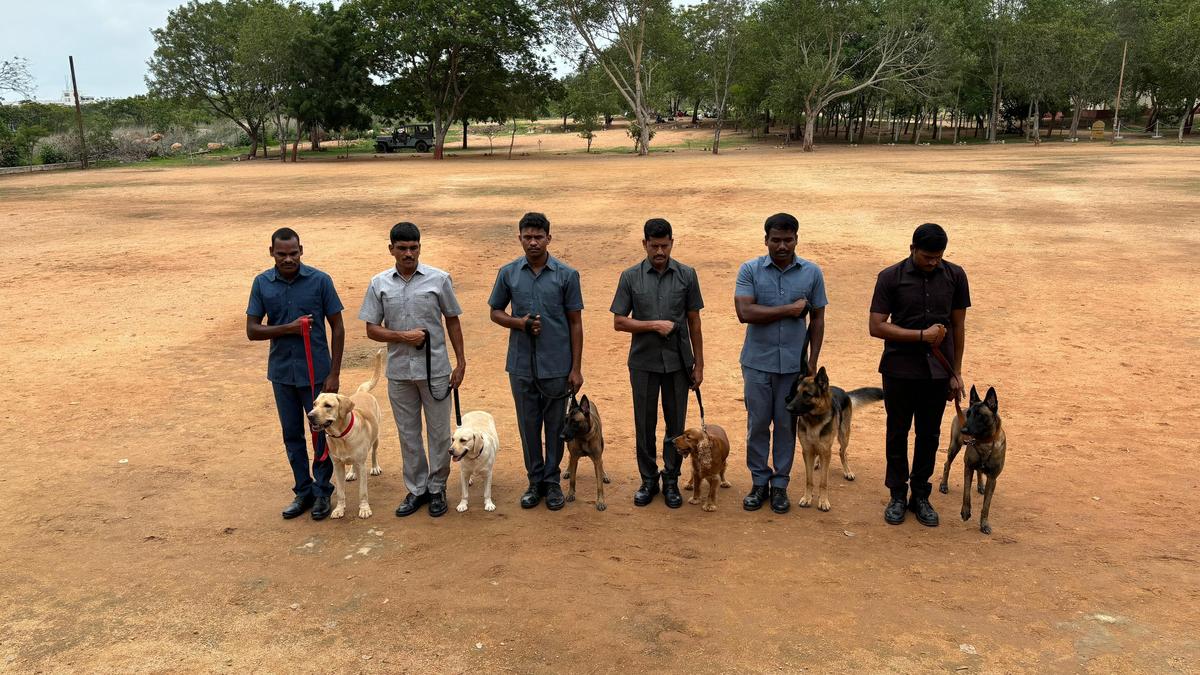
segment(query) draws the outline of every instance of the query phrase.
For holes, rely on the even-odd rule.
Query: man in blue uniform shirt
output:
[[[316,461],[324,453],[325,437],[319,433],[312,457],[311,474],[306,440],[309,430],[306,414],[313,406],[313,397],[302,333],[302,317],[311,319],[311,344],[316,394],[338,391],[344,342],[343,307],[329,275],[301,263],[303,251],[298,234],[290,228],[281,228],[272,234],[269,252],[275,262],[274,267],[258,275],[253,282],[247,309],[246,333],[249,340],[270,340],[267,378],[272,384],[287,455],[294,477],[294,501],[281,512],[285,519],[295,518],[310,509],[313,520],[322,520],[330,514],[332,462],[327,455],[323,461]],[[332,339],[332,357],[324,328],[328,320]]]

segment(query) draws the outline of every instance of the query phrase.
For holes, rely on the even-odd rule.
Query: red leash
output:
[[[939,348],[931,346],[931,351],[933,355],[947,372],[953,377],[958,377],[958,375]],[[965,417],[961,408],[960,401],[962,394],[961,390],[955,395],[954,400],[957,415],[960,425],[965,425]]]
[[[315,377],[311,341],[311,327],[312,322],[311,318],[304,315],[301,319],[302,337],[304,345],[309,379],[310,381],[310,394],[315,401]],[[320,432],[311,432],[314,454],[319,446]],[[316,462],[321,462],[326,460],[328,456],[328,448],[326,444],[320,457],[316,459]]]

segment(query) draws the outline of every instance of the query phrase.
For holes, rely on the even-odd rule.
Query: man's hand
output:
[[[402,343],[417,347],[422,346],[425,338],[423,330],[413,329],[411,330],[397,331],[397,336]]]
[[[802,298],[788,306],[790,310],[789,313],[791,317],[801,317],[807,308],[807,303],[806,299]]]
[[[952,375],[949,381],[947,401],[952,401],[962,398],[964,389],[961,376],[957,375]]]
[[[653,326],[653,330],[665,338],[669,336],[676,326],[673,322],[665,320],[649,321]]]
[[[465,371],[466,367],[465,363],[459,363],[452,372],[450,377],[449,384],[452,389],[457,389],[461,384],[465,376]]]
[[[303,331],[302,323],[306,319],[311,322],[313,316],[306,314],[285,325],[286,331],[290,334],[302,335]]]
[[[339,390],[339,374],[331,372],[327,377],[324,382],[321,389],[322,393],[337,393]]]
[[[923,330],[922,337],[923,341],[935,348],[939,346],[945,337],[947,331],[945,326],[941,324],[935,324]]]
[[[542,328],[540,315],[532,316],[527,314],[521,317],[521,326],[518,330],[525,331],[527,326],[530,333],[535,336],[540,336],[541,328]]]
[[[692,380],[691,389],[699,389],[703,381],[703,366],[698,364],[693,367],[691,375]]]
[[[568,384],[573,392],[578,393],[582,388],[584,381],[581,371],[573,369],[568,376]]]

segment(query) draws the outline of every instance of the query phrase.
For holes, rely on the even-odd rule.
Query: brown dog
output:
[[[602,456],[604,448],[601,420],[597,410],[586,395],[577,402],[573,397],[567,413],[562,437],[567,443],[567,448],[570,456],[568,470],[563,476],[569,479],[569,489],[566,497],[566,501],[575,501],[576,490],[577,468],[580,457],[586,456],[591,458],[595,468],[597,492],[596,509],[603,512],[606,508],[603,484],[610,482],[603,468]]]
[[[716,503],[717,485],[731,487],[725,478],[726,463],[730,450],[730,444],[726,433],[722,427],[715,425],[707,425],[701,429],[691,428],[673,440],[680,457],[691,457],[692,477],[684,488],[694,490],[688,503],[694,504],[701,503],[701,485],[703,481],[708,481],[708,492],[702,507],[704,511],[716,511]]]
[[[980,531],[986,535],[992,532],[988,517],[997,479],[1004,467],[1006,448],[1006,438],[998,412],[998,401],[995,389],[990,387],[982,401],[976,389],[972,386],[964,425],[956,416],[952,423],[952,436],[939,490],[947,494],[949,473],[953,461],[964,445],[967,449],[964,461],[964,486],[961,516],[965,522],[971,515],[971,489],[973,481],[973,473],[978,472],[978,490],[984,497],[980,520]],[[983,480],[987,475],[986,488]]]

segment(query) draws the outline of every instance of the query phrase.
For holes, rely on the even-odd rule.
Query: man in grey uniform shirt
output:
[[[404,480],[409,493],[396,510],[396,516],[409,516],[428,502],[430,516],[439,517],[447,511],[445,488],[450,471],[451,413],[450,390],[459,386],[465,374],[466,360],[459,316],[461,312],[448,272],[418,263],[421,249],[419,229],[412,223],[401,222],[391,228],[389,250],[397,261],[394,267],[376,275],[370,282],[359,316],[367,325],[367,335],[372,340],[388,343],[388,392],[402,450]],[[451,371],[446,348],[447,334],[454,349],[457,366]],[[421,436],[422,411],[425,419],[428,455]],[[426,373],[426,348],[430,350],[431,372]],[[425,344],[425,331],[429,334],[429,345]]]
[[[534,508],[544,497],[549,510],[560,510],[566,502],[560,486],[560,467],[564,445],[561,435],[569,392],[579,392],[583,384],[581,369],[583,334],[581,314],[583,308],[579,272],[549,254],[550,223],[542,213],[524,214],[518,226],[518,238],[526,254],[500,268],[489,301],[492,321],[510,330],[506,367],[515,404],[529,487],[520,500],[521,508]],[[511,314],[505,310],[511,305]]]

